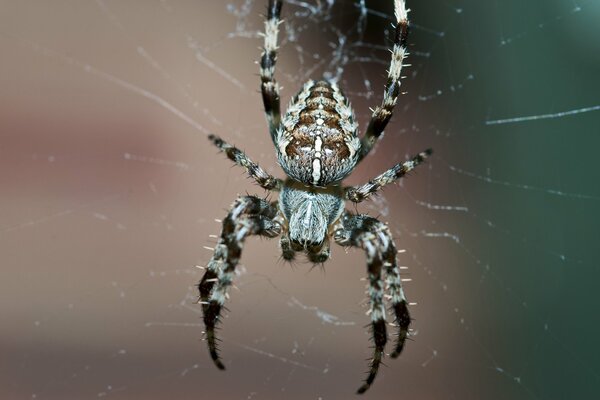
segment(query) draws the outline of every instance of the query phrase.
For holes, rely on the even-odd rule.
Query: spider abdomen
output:
[[[325,186],[340,181],[349,174],[356,164],[360,142],[357,137],[357,129],[352,110],[346,98],[335,83],[326,81],[308,81],[294,98],[289,106],[277,135],[278,158],[282,167],[289,176],[298,181],[315,186]]]

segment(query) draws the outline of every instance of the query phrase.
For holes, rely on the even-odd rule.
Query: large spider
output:
[[[409,24],[404,0],[395,0],[396,26],[390,66],[382,104],[375,108],[365,134],[360,139],[350,104],[335,82],[324,80],[307,82],[291,102],[283,119],[281,118],[279,88],[273,76],[277,57],[277,41],[282,0],[270,0],[265,25],[264,46],[260,62],[261,90],[267,120],[279,163],[288,177],[285,181],[269,175],[243,152],[212,134],[208,138],[237,164],[245,168],[258,185],[267,190],[280,192],[278,201],[271,202],[255,196],[243,196],[236,199],[222,224],[222,231],[204,275],[198,285],[210,355],[219,369],[225,369],[218,353],[215,331],[246,237],[250,235],[273,237],[280,235],[280,247],[284,260],[292,260],[297,252],[305,252],[312,263],[324,263],[330,256],[330,239],[343,246],[354,246],[364,249],[367,257],[371,326],[374,349],[367,378],[357,393],[364,393],[375,379],[382,359],[387,338],[384,290],[388,294],[398,333],[392,359],[402,352],[411,321],[401,283],[400,272],[396,260],[397,251],[387,225],[367,215],[354,214],[344,209],[344,200],[360,203],[384,186],[397,180],[421,163],[432,153],[429,149],[416,155],[413,159],[396,165],[362,186],[344,187],[341,182],[372,149],[388,123],[400,92],[400,80],[403,60],[406,56]]]

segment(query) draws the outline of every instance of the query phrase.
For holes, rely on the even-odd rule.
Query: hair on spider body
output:
[[[287,230],[293,249],[297,251],[319,249],[324,243],[328,228],[340,217],[344,209],[341,186],[331,186],[323,188],[308,186],[290,179],[284,184],[279,197],[279,208],[285,218]]]
[[[296,180],[312,186],[325,186],[339,182],[353,170],[358,160],[360,141],[357,136],[357,127],[350,104],[339,88],[336,83],[323,80],[317,81],[309,80],[292,100],[289,106],[275,137],[275,144],[278,160],[287,175]]]
[[[385,298],[389,301],[397,328],[396,343],[391,356],[395,358],[400,354],[408,337],[411,320],[396,258],[397,252],[392,235],[386,224],[375,218],[345,210],[345,202],[359,203],[374,195],[383,187],[400,179],[426,160],[431,154],[430,148],[402,163],[397,164],[363,185],[344,188],[341,183],[370,152],[390,120],[400,92],[400,80],[403,61],[407,54],[408,21],[405,0],[395,0],[396,30],[382,103],[374,109],[364,135],[359,139],[358,128],[350,103],[335,82],[324,80],[306,82],[290,103],[285,114],[281,118],[279,87],[274,76],[277,54],[277,43],[282,0],[269,0],[267,17],[265,21],[264,46],[260,61],[261,91],[266,118],[278,161],[287,176],[285,181],[269,174],[242,151],[214,135],[208,138],[236,164],[246,169],[249,176],[262,188],[279,193],[279,199],[273,201],[250,195],[242,196],[234,201],[222,223],[222,230],[204,275],[198,285],[209,352],[216,366],[224,370],[217,346],[216,327],[221,320],[228,289],[232,285],[235,269],[240,259],[245,240],[248,236],[279,237],[282,258],[291,262],[297,252],[303,252],[314,265],[321,265],[330,258],[330,243],[363,249],[366,256],[370,324],[373,352],[367,377],[357,393],[364,393],[374,382],[383,359],[387,337]]]

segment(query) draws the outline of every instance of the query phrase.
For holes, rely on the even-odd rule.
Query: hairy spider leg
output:
[[[267,17],[265,21],[264,44],[263,50],[261,55],[260,64],[261,90],[264,107],[271,137],[275,144],[276,139],[276,133],[281,121],[281,117],[279,87],[274,77],[275,66],[277,59],[277,40],[279,29],[282,1],[270,0],[268,4]]]
[[[401,81],[400,83],[403,61],[408,54],[407,47],[407,43],[409,32],[409,22],[407,17],[408,11],[406,8],[405,0],[395,0],[395,11],[396,25],[391,58],[382,104],[374,109],[369,124],[365,133],[361,140],[361,147],[358,158],[359,162],[369,153],[382,134],[385,128],[390,120],[400,92]]]
[[[416,167],[424,162],[432,153],[432,149],[428,149],[413,157],[412,160],[397,164],[383,173],[369,181],[368,183],[358,186],[348,187],[344,188],[345,198],[353,202],[358,203],[363,201],[386,185],[392,183],[401,178]]]
[[[208,137],[219,149],[226,153],[227,157],[233,161],[238,165],[244,167],[252,179],[254,179],[258,185],[267,190],[274,191],[279,191],[283,183],[281,180],[265,172],[258,164],[254,162],[242,151],[224,141],[219,137],[211,134]]]
[[[397,358],[401,353],[408,336],[411,319],[408,309],[408,304],[403,291],[401,280],[400,269],[397,263],[397,250],[388,227],[382,224],[379,228],[380,234],[385,240],[387,244],[387,250],[383,251],[383,257],[384,261],[383,265],[386,276],[386,286],[387,296],[391,304],[391,309],[394,314],[397,329],[396,340],[393,352],[391,354],[391,358]]]
[[[206,272],[198,285],[203,312],[203,318],[206,330],[206,338],[210,354],[216,366],[220,369],[225,369],[218,352],[215,330],[216,325],[219,321],[222,309],[227,296],[227,291],[232,282],[235,268],[239,261],[245,238],[250,235],[260,235],[272,238],[281,233],[281,225],[274,220],[278,211],[276,202],[270,203],[263,199],[253,196],[242,196],[235,200],[222,224],[222,231],[212,257],[207,266]]]
[[[385,308],[383,299],[384,295],[385,284],[381,276],[384,269],[389,276],[386,282],[394,284],[389,288],[392,297],[392,301],[397,300],[406,304],[399,279],[399,272],[395,257],[396,249],[391,235],[386,225],[374,218],[364,215],[356,215],[346,212],[334,232],[334,241],[343,246],[352,246],[360,248],[366,252],[368,276],[368,294],[370,302],[371,332],[374,345],[373,356],[365,383],[358,390],[359,395],[367,391],[376,378],[384,353],[384,348],[387,341]],[[406,321],[410,324],[410,319],[406,308],[406,314],[402,314],[402,325]],[[398,343],[396,348],[401,350],[404,342]],[[393,301],[393,306],[397,305]]]

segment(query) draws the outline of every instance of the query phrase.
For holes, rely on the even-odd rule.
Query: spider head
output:
[[[293,239],[290,238],[291,246],[293,250],[299,252],[304,251],[313,252],[317,251],[322,247],[323,243],[324,242],[314,242],[300,241],[304,239],[295,238]]]
[[[324,81],[309,81],[294,98],[288,108],[276,137],[276,144],[278,159],[280,164],[288,176],[307,185],[323,187],[341,181],[353,170],[357,162],[360,143],[356,133],[357,128],[350,105],[335,83]]]
[[[289,180],[282,190],[280,196],[279,206],[287,222],[289,236],[293,249],[297,251],[310,250],[321,248],[325,240],[329,226],[338,219],[343,210],[343,202],[341,196],[330,189],[321,189],[305,187],[298,183]]]

